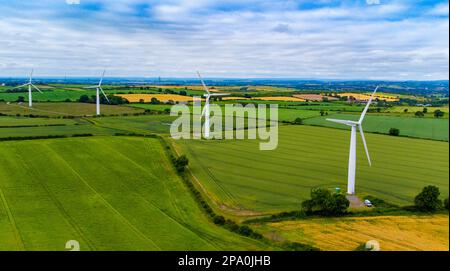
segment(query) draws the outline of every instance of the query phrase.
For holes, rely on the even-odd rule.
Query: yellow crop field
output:
[[[299,102],[303,102],[307,100],[305,100],[300,98],[292,97],[255,97],[252,99],[256,100],[273,101],[288,101]]]
[[[227,97],[222,97],[222,100],[226,101],[229,100],[250,100],[250,98],[240,97],[229,96]]]
[[[385,216],[363,217],[331,218],[318,218],[303,220],[276,222],[258,226],[262,232],[273,238],[286,239],[292,241],[311,244],[323,250],[336,251],[346,251],[353,250],[371,240],[375,240],[379,242],[381,250],[398,251],[414,251],[418,250],[425,251],[449,251],[449,219],[448,215],[431,215],[429,216]]]
[[[191,102],[193,101],[193,97],[180,95],[172,94],[115,94],[115,96],[118,96],[128,100],[130,103],[140,102],[140,100],[144,100],[144,102],[150,102],[152,98],[155,98],[162,102],[174,101],[175,102]]]
[[[348,97],[352,96],[358,100],[363,101],[367,101],[369,100],[371,95],[370,94],[354,93],[346,92],[348,93],[340,93],[339,96]],[[375,95],[376,98],[390,102],[391,101],[398,101],[399,99],[397,96],[389,94],[384,93],[380,93]]]

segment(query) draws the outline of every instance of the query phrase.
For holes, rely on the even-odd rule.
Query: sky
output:
[[[318,0],[314,1],[290,0],[106,0],[0,0],[0,77],[26,76],[33,67],[37,76],[96,76],[106,69],[108,76],[145,77],[194,77],[198,69],[205,77],[242,78],[355,79],[374,80],[449,80],[449,1],[389,0]]]

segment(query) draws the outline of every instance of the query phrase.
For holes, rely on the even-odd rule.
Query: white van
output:
[[[372,207],[373,206],[371,202],[369,202],[371,201],[367,199],[365,200],[364,201],[365,206],[370,207]]]

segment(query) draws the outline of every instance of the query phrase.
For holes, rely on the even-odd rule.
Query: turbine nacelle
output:
[[[98,85],[92,86],[84,87],[84,89],[96,89],[100,91],[101,91],[101,92],[106,99],[109,104],[110,102],[106,94],[102,88],[102,84],[106,70],[105,72],[104,70]]]
[[[206,98],[205,106],[202,113],[202,116],[205,116],[209,118],[209,113],[210,112],[207,112],[209,109],[210,98],[213,97],[221,97],[231,95],[228,93],[211,93],[209,89],[205,83],[200,73],[200,72],[197,71],[197,74],[206,93],[202,96]],[[207,120],[209,123],[209,119]],[[205,114],[208,113],[208,115]]]

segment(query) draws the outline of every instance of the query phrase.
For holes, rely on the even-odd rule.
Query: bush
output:
[[[82,103],[89,103],[90,101],[90,99],[88,95],[82,95],[81,97],[80,95],[79,102]]]
[[[389,131],[389,135],[394,136],[399,136],[400,132],[400,130],[396,128],[391,128]]]
[[[321,250],[310,245],[295,242],[291,242],[289,243],[288,243],[284,246],[285,250],[290,251],[317,251]]]
[[[189,162],[188,158],[184,155],[183,155],[175,159],[174,160],[174,165],[177,171],[180,172],[184,172],[184,171],[186,167],[189,163]]]
[[[439,110],[435,110],[434,113],[434,117],[438,118],[443,117],[445,113],[443,111]]]
[[[441,200],[439,198],[440,193],[438,187],[429,185],[423,188],[422,192],[418,194],[415,198],[415,205],[418,210],[423,211],[429,212],[433,212],[441,208],[442,204]]]
[[[224,225],[225,223],[225,218],[222,216],[216,216],[218,215],[214,216],[213,220],[214,224],[219,225]]]
[[[303,124],[303,120],[300,118],[296,118],[294,122],[294,124],[298,125],[302,125]]]
[[[424,113],[420,111],[417,111],[415,114],[415,116],[421,118],[419,117],[424,117]]]

